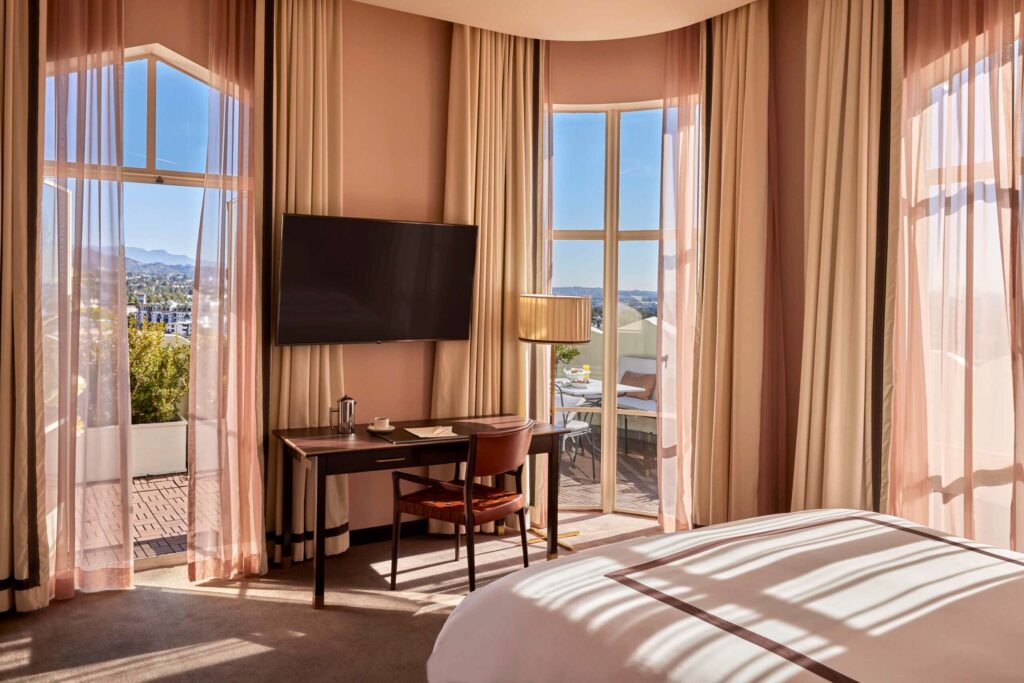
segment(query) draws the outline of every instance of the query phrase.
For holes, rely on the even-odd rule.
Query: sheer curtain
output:
[[[131,472],[128,449],[130,418],[127,355],[127,329],[123,243],[121,167],[122,163],[123,17],[122,0],[51,0],[48,13],[48,60],[52,81],[46,103],[47,153],[46,180],[42,197],[41,254],[41,309],[43,328],[46,468],[48,480],[48,509],[54,513],[52,590],[57,598],[71,597],[76,590],[90,591],[132,586],[133,551],[131,533]]]
[[[703,222],[703,158],[705,69],[702,25],[695,25],[668,34],[665,95],[663,109],[662,231],[660,249],[657,388],[658,396],[658,462],[659,520],[666,531],[690,529],[692,506],[693,429],[693,378],[700,251],[699,246]]]
[[[1022,369],[1021,198],[1021,98],[1020,1],[910,0],[907,5],[902,134],[902,188],[893,355],[893,417],[889,496],[890,512],[936,528],[1004,547],[1024,549],[1024,485]]]
[[[260,469],[261,436],[257,413],[261,400],[257,380],[261,368],[259,232],[255,218],[254,99],[256,60],[256,0],[211,0],[209,7],[209,65],[211,77],[206,175],[196,257],[190,375],[188,453],[189,481],[188,566],[190,580],[256,575],[266,571],[262,481]]]

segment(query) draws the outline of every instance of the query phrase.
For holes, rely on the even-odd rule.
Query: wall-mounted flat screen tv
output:
[[[394,341],[469,339],[478,228],[474,226],[288,214],[284,216],[279,272],[276,341],[278,345],[358,343]]]

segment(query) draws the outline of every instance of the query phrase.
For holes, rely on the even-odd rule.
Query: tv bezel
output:
[[[277,299],[274,308],[273,333],[273,345],[279,347],[345,345],[423,342],[454,341],[467,341],[470,337],[473,321],[472,300],[471,296],[466,336],[368,340],[356,341],[288,342],[280,342],[278,338],[281,304],[281,290],[283,259],[279,256],[277,260],[276,286],[271,293]],[[282,214],[281,233],[281,247],[283,253],[285,221],[288,217],[333,219],[340,220],[350,220],[368,223],[379,223],[424,226],[429,227],[454,227],[474,230],[475,244],[473,255],[473,284],[475,288],[479,251],[479,226],[472,224],[424,221],[369,218],[354,216],[338,216],[286,212]]]

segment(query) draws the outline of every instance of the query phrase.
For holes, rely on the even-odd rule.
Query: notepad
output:
[[[453,430],[452,426],[417,427],[412,427],[406,428],[406,431],[420,438],[449,438],[458,436]]]

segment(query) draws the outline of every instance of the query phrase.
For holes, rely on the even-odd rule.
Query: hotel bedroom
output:
[[[0,0],[0,680],[243,680],[613,681],[1024,681],[1024,173],[1023,0],[462,0]]]

